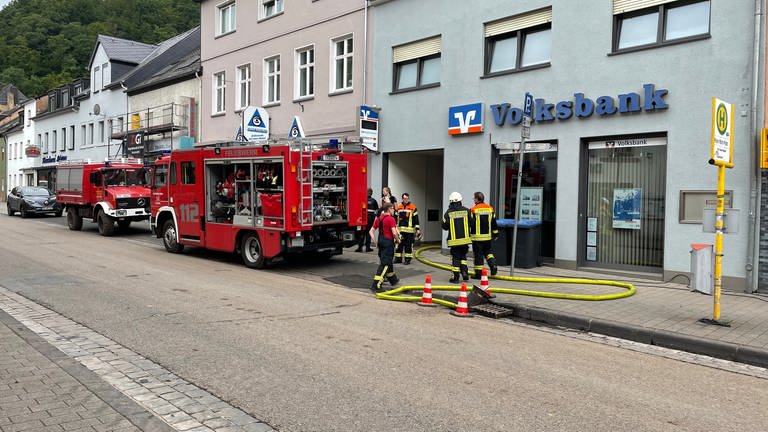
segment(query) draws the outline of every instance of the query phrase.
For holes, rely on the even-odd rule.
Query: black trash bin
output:
[[[541,221],[536,221],[524,220],[519,222],[517,234],[517,245],[515,253],[515,268],[532,268],[541,265],[542,261],[540,252],[541,234]],[[499,236],[493,244],[493,252],[498,264],[504,266],[510,265],[512,249],[512,242],[514,234],[514,219],[499,219],[497,222],[499,230]]]

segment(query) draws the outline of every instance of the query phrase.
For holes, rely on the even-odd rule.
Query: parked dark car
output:
[[[34,186],[23,186],[13,188],[8,195],[7,204],[7,212],[9,216],[12,216],[18,211],[23,219],[32,214],[53,214],[57,217],[62,216],[63,208],[56,200],[56,196],[46,188]]]

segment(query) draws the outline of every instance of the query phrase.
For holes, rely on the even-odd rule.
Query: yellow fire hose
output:
[[[542,291],[502,288],[488,288],[491,293],[513,294],[531,296],[575,300],[595,301],[612,300],[632,296],[635,292],[635,286],[629,283],[607,280],[575,278],[553,278],[519,277],[496,275],[488,275],[489,279],[496,279],[516,282],[547,283],[579,284],[613,286],[623,288],[627,290],[618,293],[597,295],[561,293]],[[419,285],[412,285],[398,287],[394,289],[376,294],[376,298],[394,301],[405,301],[409,302],[420,301],[422,297],[395,295],[405,291],[423,291],[424,287]],[[421,262],[430,266],[449,271],[452,270],[449,266],[433,262],[421,257],[421,253],[426,250],[439,248],[441,246],[424,246],[414,251],[414,257]],[[432,291],[461,291],[461,286],[432,286]],[[458,307],[454,302],[433,298],[431,302],[451,308]],[[475,274],[470,269],[469,274]]]

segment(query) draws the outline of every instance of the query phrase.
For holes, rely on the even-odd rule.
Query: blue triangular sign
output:
[[[253,115],[249,120],[247,126],[250,126],[262,128],[264,127],[264,123],[259,112],[259,110],[256,110]]]
[[[299,119],[298,116],[295,116],[293,122],[288,134],[288,138],[302,138],[304,137],[304,133],[303,128]]]

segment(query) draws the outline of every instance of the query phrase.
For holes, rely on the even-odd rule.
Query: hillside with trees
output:
[[[79,77],[88,76],[87,66],[98,34],[102,34],[154,44],[199,25],[200,4],[192,0],[12,0],[10,4],[0,11],[0,83],[13,83],[28,97],[36,97],[53,88]]]

